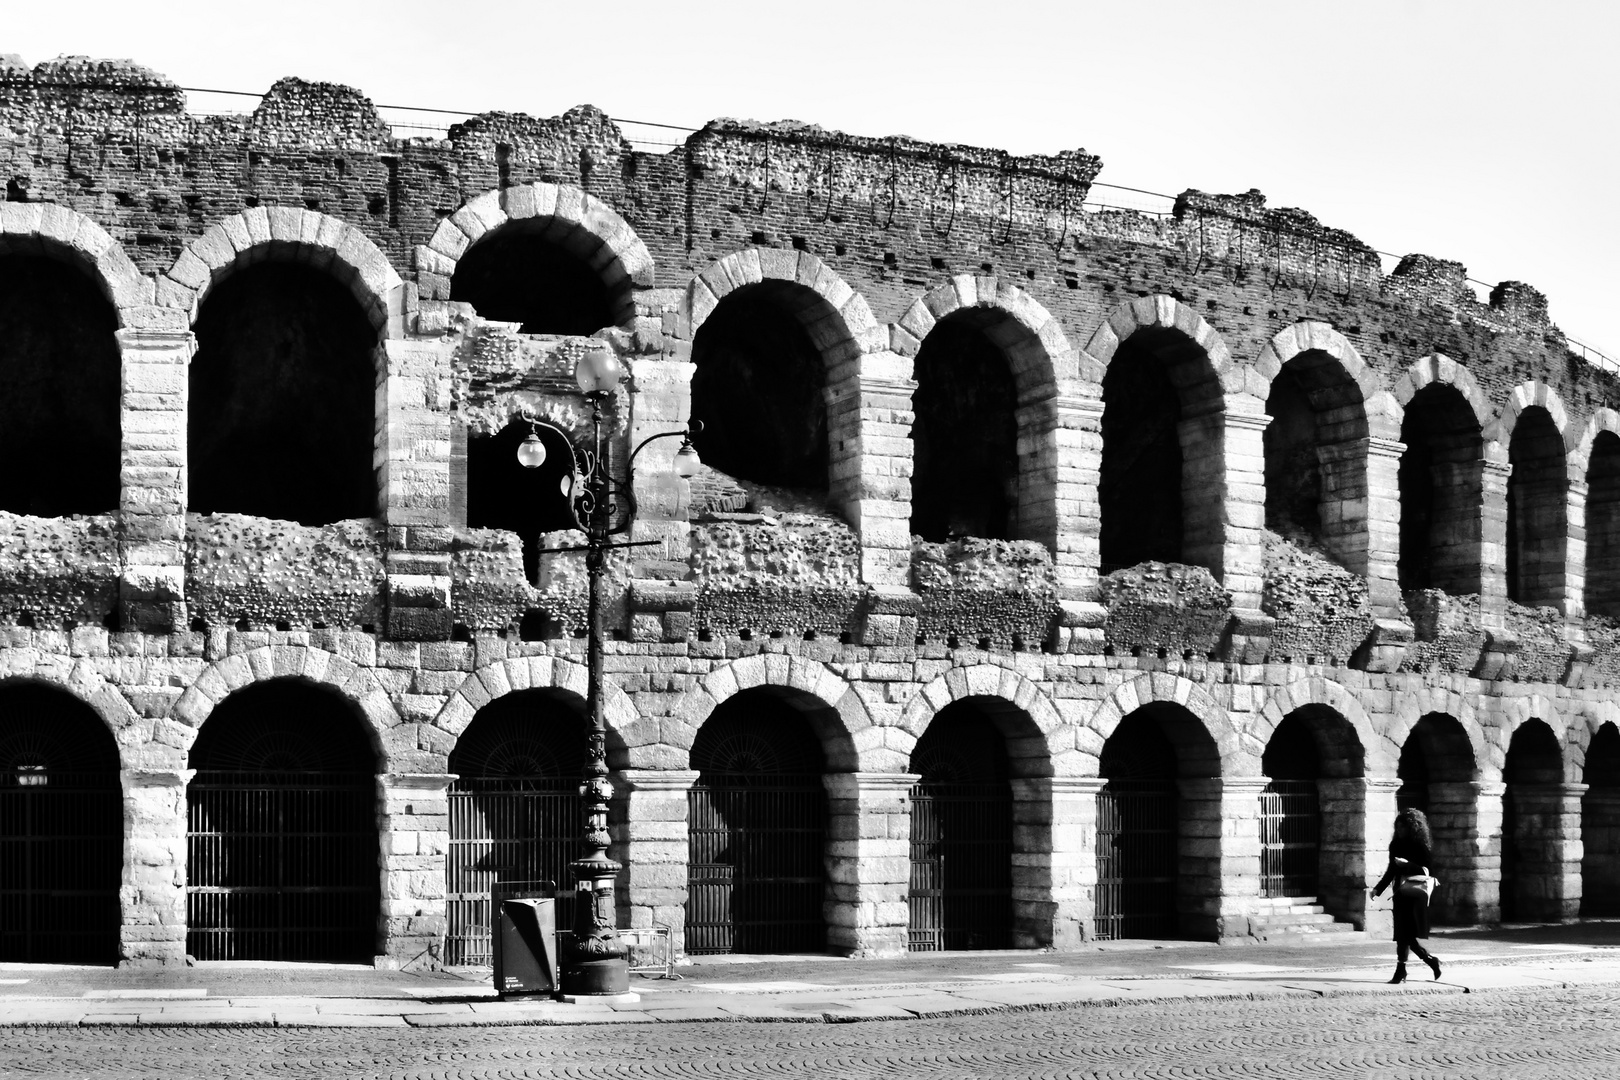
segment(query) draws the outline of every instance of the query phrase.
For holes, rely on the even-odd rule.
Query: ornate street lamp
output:
[[[589,734],[581,790],[585,801],[584,828],[585,854],[571,865],[576,881],[575,922],[572,943],[563,957],[558,989],[566,997],[616,995],[628,992],[628,955],[616,931],[615,877],[621,866],[609,857],[608,805],[613,793],[606,764],[603,672],[604,664],[604,621],[601,609],[601,585],[607,549],[652,544],[656,541],[612,542],[612,537],[628,531],[636,510],[631,481],[635,458],[653,440],[675,437],[684,439],[674,458],[673,471],[689,479],[702,464],[690,440],[703,426],[693,420],[686,430],[655,434],[642,441],[630,455],[623,484],[611,476],[611,446],[602,439],[602,408],[616,390],[623,371],[616,355],[606,344],[594,343],[576,364],[575,379],[591,405],[591,445],[579,446],[556,425],[528,416],[531,430],[516,453],[524,468],[539,468],[547,458],[539,433],[540,426],[558,433],[570,448],[573,468],[559,484],[575,525],[586,537],[586,545],[548,551],[585,551],[588,582],[587,641]]]

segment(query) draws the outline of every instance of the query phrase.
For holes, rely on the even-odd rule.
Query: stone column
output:
[[[856,371],[851,364],[840,365],[841,378],[830,378],[826,390],[829,448],[829,496],[847,522],[855,528],[861,544],[861,581],[867,585],[907,587],[910,580],[910,532],[912,456],[910,433],[913,420],[912,395],[916,387],[909,358],[886,352],[861,355]]]
[[[654,540],[660,544],[632,550],[636,577],[648,576],[643,572],[674,562],[684,569],[688,546],[689,483],[671,473],[672,458],[681,445],[680,438],[663,438],[649,443],[636,460],[634,474],[630,478],[638,510],[632,539],[639,541]],[[627,455],[651,436],[685,430],[691,417],[691,381],[695,368],[689,361],[639,357],[630,361],[632,377],[629,405]]]
[[[1507,599],[1506,567],[1507,553],[1507,503],[1509,482],[1512,466],[1506,459],[1506,451],[1500,451],[1502,460],[1494,460],[1488,455],[1481,463],[1481,498],[1480,541],[1478,553],[1478,579],[1483,611],[1492,613],[1499,627]]]
[[[196,347],[192,333],[127,328],[117,332],[122,364],[120,411],[121,447],[119,525],[120,575],[120,612],[124,629],[163,633],[187,626],[185,599],[185,555],[187,488],[186,450],[187,442],[188,365]]]
[[[1318,780],[1321,816],[1320,883],[1319,899],[1328,913],[1370,933],[1388,935],[1392,930],[1392,915],[1387,892],[1381,901],[1370,900],[1370,890],[1387,866],[1387,848],[1396,814],[1396,793],[1400,785],[1399,779],[1358,777]]]
[[[617,773],[612,782],[622,804],[622,812],[615,815],[613,857],[622,864],[617,893],[621,926],[641,929],[657,925],[669,927],[673,956],[684,955],[685,908],[688,896],[688,793],[700,775],[694,770],[634,770]]]
[[[1065,598],[1093,600],[1100,569],[1100,509],[1098,499],[1102,445],[1101,429],[1102,405],[1100,399],[1062,395],[1020,406],[1017,413],[1019,474],[1017,537],[1045,543],[1053,552],[1058,583]]]
[[[1500,918],[1502,795],[1506,788],[1503,783],[1439,782],[1429,784],[1427,816],[1434,836],[1434,866],[1431,871],[1441,882],[1431,902],[1431,915],[1437,922],[1467,925],[1497,922]]]
[[[1021,948],[1051,947],[1060,950],[1075,950],[1095,936],[1096,840],[1097,796],[1106,781],[1096,777],[1044,777],[1012,780],[1014,827],[1012,882],[1015,946]]]
[[[119,967],[140,967],[185,964],[188,920],[186,893],[188,808],[187,787],[195,769],[142,770],[123,770],[122,775],[125,834],[125,854],[120,893],[121,922]]]
[[[449,827],[448,787],[457,777],[453,774],[390,773],[377,776],[381,893],[378,937],[382,947],[375,966],[390,969],[436,969],[441,965],[447,920],[446,879]]]
[[[1326,543],[1348,570],[1367,578],[1370,602],[1378,619],[1403,619],[1398,569],[1400,540],[1399,462],[1407,446],[1394,439],[1365,437],[1319,447],[1317,453],[1323,475],[1322,524]]]
[[[1569,479],[1565,504],[1566,514],[1566,533],[1559,585],[1560,609],[1567,618],[1579,619],[1585,615],[1584,599],[1586,571],[1586,506],[1590,488],[1584,478],[1577,476]]]
[[[1507,797],[1513,799],[1516,816],[1515,836],[1511,838],[1517,852],[1512,898],[1515,915],[1520,920],[1547,921],[1567,921],[1578,917],[1582,893],[1581,866],[1584,853],[1581,836],[1581,803],[1587,784],[1515,784],[1508,787]]]
[[[1248,937],[1249,917],[1258,898],[1261,844],[1259,795],[1269,781],[1264,777],[1180,779],[1179,899],[1181,930],[1186,937],[1215,940]]]
[[[452,443],[450,409],[451,384],[445,347],[437,341],[386,340],[387,374],[379,389],[378,446],[380,504],[389,529],[387,554],[387,636],[400,640],[449,640],[454,625],[450,599],[450,542],[453,511],[450,483]]]
[[[826,866],[828,885],[824,907],[829,948],[856,957],[898,956],[907,950],[911,789],[921,778],[912,774],[832,773],[823,777],[828,795]]]

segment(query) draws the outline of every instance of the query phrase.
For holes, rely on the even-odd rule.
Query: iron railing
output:
[[[825,792],[819,774],[708,774],[689,791],[689,883],[685,933],[687,954],[817,952],[824,950],[826,941],[822,909],[825,888],[824,849]]]
[[[1289,781],[1273,780],[1260,795],[1261,861],[1261,897],[1315,897],[1319,890],[1320,813],[1316,781]]]
[[[1098,794],[1096,836],[1097,883],[1095,909],[1095,931],[1098,939],[1145,938],[1170,938],[1177,935],[1179,800],[1174,780],[1109,781]]]
[[[363,961],[375,956],[379,871],[374,776],[359,773],[198,771],[188,788],[187,949],[198,960]]]
[[[112,963],[117,958],[120,918],[119,889],[122,866],[123,811],[119,778],[117,772],[60,772],[41,769],[0,776],[0,962]]]
[[[908,894],[908,947],[914,951],[1005,948],[1010,946],[1012,825],[1010,790],[1006,784],[932,784],[924,782],[911,789],[910,884]]]

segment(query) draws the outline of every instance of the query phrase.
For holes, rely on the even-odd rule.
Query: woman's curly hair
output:
[[[1430,827],[1425,814],[1416,808],[1406,808],[1397,815],[1394,828],[1394,838],[1399,839],[1404,837],[1415,840],[1425,848],[1432,849],[1433,845]]]

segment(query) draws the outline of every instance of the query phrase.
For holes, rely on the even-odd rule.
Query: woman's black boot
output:
[[[1406,979],[1406,966],[1404,962],[1398,963],[1393,977],[1389,980],[1389,984],[1397,984],[1404,983]]]
[[[1432,971],[1434,979],[1437,980],[1441,977],[1441,964],[1437,957],[1430,955],[1425,961]]]

